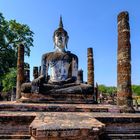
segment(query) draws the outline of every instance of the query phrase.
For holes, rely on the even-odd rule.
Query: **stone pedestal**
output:
[[[80,85],[73,83],[74,84],[70,84],[70,88],[68,84],[66,85],[62,85],[60,89],[54,89],[58,87],[56,87],[53,85],[52,84],[53,88],[52,90],[48,90],[48,88],[47,87],[43,89],[42,88],[42,93],[21,93],[22,97],[20,100],[21,102],[25,103],[29,102],[36,103],[70,103],[83,103],[92,104],[96,101],[93,100],[93,94],[94,90],[93,87],[85,84],[80,84]]]

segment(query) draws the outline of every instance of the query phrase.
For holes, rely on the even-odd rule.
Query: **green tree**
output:
[[[105,93],[106,93],[107,89],[105,85],[99,85],[98,87],[100,92]]]
[[[106,92],[111,95],[112,93],[116,93],[117,92],[117,88],[113,86],[108,86],[110,87],[106,87]]]
[[[12,88],[16,86],[16,75],[17,71],[16,68],[10,68],[10,72],[6,73],[4,77],[3,75],[2,86],[3,84],[3,90],[4,92],[11,91]]]
[[[21,24],[17,22],[15,21],[17,20],[11,20],[9,21],[5,19],[2,13],[0,13],[0,86],[2,82],[2,80],[7,73],[8,75],[11,69],[12,68],[16,68],[17,60],[17,48],[20,43],[23,43],[25,47],[25,55],[28,56],[30,55],[30,47],[33,46],[33,35],[34,33],[30,30],[29,26],[25,24]],[[4,85],[6,85],[5,83]]]
[[[25,47],[25,55],[29,56],[30,54],[30,47],[33,46],[33,33],[27,25],[18,23],[17,24],[16,20],[12,20],[8,21],[3,17],[2,13],[0,13],[0,69],[2,74],[2,72],[4,73],[10,70],[7,68],[16,67],[17,52],[17,48],[20,43],[23,43]]]
[[[140,85],[132,85],[132,91],[135,95],[140,96]]]
[[[103,93],[107,93],[105,94],[110,95],[113,93],[113,94],[117,92],[117,88],[115,86],[111,86],[99,85],[98,88],[99,86],[99,91]]]

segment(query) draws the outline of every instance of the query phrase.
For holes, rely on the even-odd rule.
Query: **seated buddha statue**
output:
[[[58,97],[61,94],[65,95],[72,94],[80,94],[86,97],[89,93],[92,97],[94,88],[90,85],[77,82],[78,66],[78,57],[74,54],[69,51],[66,51],[69,37],[67,31],[65,31],[63,27],[62,18],[60,18],[59,28],[54,32],[53,38],[55,51],[54,52],[46,53],[42,56],[41,65],[41,73],[39,77],[35,79],[30,83],[23,83],[21,87],[22,96],[25,97],[30,98],[33,94],[37,94],[39,97],[39,93],[43,98],[48,98],[48,95],[52,95],[57,94]],[[50,74],[47,73],[51,72],[50,73]]]

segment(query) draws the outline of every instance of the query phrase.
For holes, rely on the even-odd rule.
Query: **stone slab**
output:
[[[93,139],[98,137],[103,132],[102,129],[103,129],[105,125],[94,118],[91,114],[87,113],[88,114],[84,113],[63,113],[59,112],[55,113],[56,112],[52,113],[48,112],[49,113],[43,113],[37,116],[30,126],[30,133],[33,138],[38,139],[42,139],[46,138],[51,139],[84,139],[82,138],[89,139]]]

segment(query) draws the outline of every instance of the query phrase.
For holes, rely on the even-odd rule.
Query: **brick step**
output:
[[[28,135],[0,135],[0,139],[4,140],[8,140],[12,139],[17,140],[22,140],[20,139],[25,140],[30,140],[30,137],[32,136]]]
[[[130,139],[126,138],[128,139],[122,139],[125,140],[140,140],[139,138],[137,139]],[[110,140],[120,140],[120,138],[118,139],[114,138],[116,139],[107,139]]]
[[[0,131],[0,135],[4,135],[2,134],[7,135],[13,135],[18,133],[16,132],[21,133],[23,134],[21,135],[28,135],[29,134],[29,130],[27,128],[26,130],[20,129],[21,130],[17,129],[1,129]]]
[[[107,138],[108,136],[111,140],[114,139],[124,139],[122,140],[127,139],[132,139],[130,140],[136,139],[140,139],[140,134],[124,134],[120,133],[118,134],[107,134]]]
[[[24,104],[15,106],[9,105],[11,106],[6,105],[0,106],[0,111],[7,110],[10,108],[10,111],[22,111],[26,112],[31,111],[42,112],[40,111],[47,112],[108,112],[108,107],[92,107],[92,105],[82,104],[58,104],[54,103],[56,104],[47,104],[47,106],[44,106],[44,103],[43,105],[39,104],[39,106],[32,104],[34,105],[30,104]]]
[[[140,134],[140,130],[123,130],[125,131],[119,130],[121,131],[115,130],[117,131],[113,130],[108,130],[110,131],[105,131],[105,134]]]
[[[60,100],[62,99],[59,99],[55,100],[49,100],[35,101],[21,101],[24,103],[36,103],[45,104],[43,103],[52,104],[90,104],[97,103],[92,100],[86,100],[88,101],[82,100],[77,100],[79,99],[75,100],[62,100],[64,99]]]

